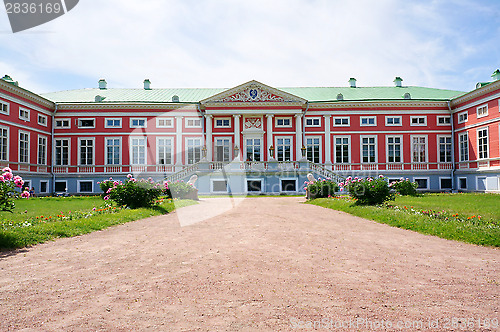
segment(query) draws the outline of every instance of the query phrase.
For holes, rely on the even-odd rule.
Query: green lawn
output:
[[[110,226],[124,223],[157,215],[168,213],[179,207],[195,204],[195,202],[187,200],[175,201],[163,199],[159,201],[157,205],[151,208],[132,209],[124,209],[104,202],[102,198],[97,197],[60,197],[32,198],[28,200],[16,200],[16,208],[13,213],[5,212],[0,212],[0,249],[9,249],[25,247],[57,238],[75,236],[106,228]]]
[[[426,194],[418,197],[397,196],[395,201],[390,201],[387,206],[356,206],[353,201],[346,198],[318,199],[310,201],[308,203],[346,212],[350,214],[394,226],[448,239],[486,246],[500,247],[500,196],[492,194]]]

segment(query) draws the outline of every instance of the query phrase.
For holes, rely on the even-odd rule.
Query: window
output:
[[[26,121],[29,121],[30,119],[30,111],[26,109],[20,108],[19,109],[19,119]]]
[[[451,136],[440,136],[439,138],[438,136],[439,142],[439,162],[444,163],[448,163],[452,161],[451,158],[452,147]]]
[[[156,127],[159,128],[173,128],[173,119],[169,118],[156,118]]]
[[[275,158],[279,161],[290,161],[291,159],[291,138],[277,138],[276,141],[276,150],[277,158]]]
[[[5,161],[9,160],[8,159],[8,153],[9,149],[8,148],[8,137],[9,132],[7,127],[0,127],[0,160]]]
[[[459,189],[466,190],[467,190],[467,178],[463,177],[464,178],[459,178]]]
[[[40,183],[40,191],[38,192],[43,193],[48,193],[49,186],[48,185],[49,182],[46,180],[41,180]]]
[[[147,141],[145,137],[133,137],[135,138],[131,138],[131,164],[134,165],[145,165],[146,163],[146,149]]]
[[[9,104],[4,102],[1,102],[0,100],[0,113],[2,114],[9,115]]]
[[[55,122],[55,128],[70,128],[70,119],[56,119]]]
[[[67,190],[67,181],[56,181],[55,184],[55,191],[58,192],[66,192]]]
[[[426,157],[427,154],[426,149],[426,136],[412,136],[412,162],[416,162],[421,163],[426,162],[427,158]]]
[[[201,152],[202,146],[201,139],[199,138],[188,138],[187,141],[187,155],[188,161],[187,159],[188,164],[193,164],[199,162],[201,159]]]
[[[292,123],[291,118],[276,118],[276,127],[292,127]]]
[[[247,192],[262,192],[262,180],[260,179],[247,179],[246,182],[247,188]]]
[[[281,179],[280,183],[281,187],[281,192],[296,192],[297,190],[297,179]]]
[[[22,188],[27,189],[28,189],[28,190],[32,188],[31,180],[24,180],[24,183]]]
[[[25,132],[20,131],[19,134],[19,162],[22,163],[29,163],[29,146],[30,134]]]
[[[362,135],[361,140],[361,141],[362,163],[372,163],[376,162],[376,138],[375,136],[367,137],[363,137]]]
[[[78,192],[81,193],[92,193],[93,191],[93,181],[89,180],[78,180]]]
[[[446,178],[439,178],[440,182],[440,190],[451,190],[452,188],[452,179],[448,177]]]
[[[376,117],[361,117],[360,120],[360,125],[363,126],[376,126]]]
[[[84,139],[80,138],[79,141],[79,152],[80,150],[79,159],[79,165],[92,165],[94,164],[93,160],[94,144],[94,139]]]
[[[130,121],[130,128],[145,128],[147,127],[147,123],[146,118],[131,118]]]
[[[122,119],[118,118],[106,118],[105,121],[105,128],[122,128]]]
[[[306,159],[314,163],[320,163],[320,152],[321,154],[320,138],[318,137],[307,137],[306,140]]]
[[[215,153],[215,160],[219,162],[227,162],[231,160],[231,139],[229,138],[216,138],[215,141],[214,151]]]
[[[427,178],[414,178],[414,182],[418,183],[417,184],[417,189],[425,190],[429,189],[428,186],[429,179]]]
[[[38,164],[41,165],[46,165],[47,142],[47,137],[43,136],[38,136]]]
[[[386,126],[401,126],[402,124],[402,117],[400,116],[386,116],[385,118],[386,122]]]
[[[333,125],[336,126],[349,126],[349,117],[333,117]]]
[[[388,136],[387,139],[387,162],[390,163],[398,163],[402,162],[402,137],[400,136]]]
[[[458,124],[464,123],[468,121],[468,114],[466,110],[465,112],[459,113],[458,114]]]
[[[321,120],[318,116],[318,118],[306,118],[306,127],[320,127],[321,125]]]
[[[158,137],[157,140],[157,163],[161,165],[171,165],[172,163],[172,138]]]
[[[106,138],[106,164],[109,165],[120,165],[121,163],[121,139],[119,138]]]
[[[350,141],[349,137],[335,137],[335,163],[349,163],[349,151]]]
[[[220,128],[230,128],[231,126],[231,122],[229,118],[219,118],[215,119],[215,127]]]
[[[55,142],[55,162],[56,166],[65,166],[69,164],[69,139],[56,139]]]
[[[201,119],[199,118],[190,118],[186,119],[186,128],[201,128]]]
[[[484,117],[488,115],[488,105],[483,105],[476,108],[477,118],[479,118]]]
[[[464,134],[459,134],[459,149],[460,159],[459,159],[461,162],[470,160],[469,159],[468,152],[468,147],[469,143],[468,138],[468,133],[462,133]]]
[[[437,119],[437,124],[440,125],[450,125],[451,123],[451,117],[449,116],[438,116]]]
[[[42,126],[47,126],[47,116],[40,114],[38,114],[38,124]]]
[[[226,180],[212,180],[212,192],[228,192],[228,181]]]
[[[249,138],[247,139],[246,140],[246,160],[249,161],[261,161],[261,139],[259,138]]]
[[[482,129],[477,129],[478,145],[479,159],[484,159],[488,158],[488,128],[484,128]]]
[[[410,119],[410,125],[413,126],[426,126],[427,118],[426,116],[411,116]]]

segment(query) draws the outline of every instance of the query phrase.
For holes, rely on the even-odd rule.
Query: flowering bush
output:
[[[338,184],[334,182],[329,179],[322,179],[324,180],[319,179],[318,181],[304,181],[305,188],[307,192],[307,198],[309,199],[322,198],[326,198],[335,196],[335,194],[339,189]]]
[[[193,185],[183,182],[165,182],[165,192],[167,196],[171,198],[192,199],[197,199],[197,189]]]
[[[160,184],[156,183],[150,178],[147,180],[142,179],[137,181],[130,173],[127,177],[129,179],[124,183],[121,181],[116,181],[111,178],[103,182],[99,183],[101,189],[104,193],[104,200],[110,199],[116,202],[118,205],[133,208],[147,207],[153,205],[159,196],[163,194],[164,189]]]
[[[406,179],[401,178],[399,181],[393,182],[389,184],[389,187],[393,188],[398,193],[401,195],[406,196],[417,196],[418,194],[417,190],[418,184],[415,182],[410,182],[408,178]]]
[[[338,184],[342,187],[348,190],[350,196],[356,200],[356,204],[361,205],[375,205],[384,203],[386,201],[394,199],[394,195],[390,191],[389,185],[386,179],[381,175],[376,179],[369,177],[365,179],[354,177],[356,178],[348,177],[345,182]]]
[[[22,188],[24,183],[23,179],[19,176],[14,176],[11,169],[9,167],[5,167],[2,171],[3,172],[0,176],[0,211],[5,211],[12,212],[15,207],[14,199],[18,197],[18,192],[15,188]],[[21,198],[29,198],[30,194],[28,190],[24,190],[21,194]]]

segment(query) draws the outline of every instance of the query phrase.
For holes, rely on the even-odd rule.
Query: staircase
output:
[[[326,179],[330,179],[335,182],[340,182],[344,180],[344,178],[334,172],[333,171],[326,168],[321,165],[311,162],[309,162],[309,169],[313,172],[311,173],[316,173],[317,175],[322,177]]]
[[[182,180],[198,171],[199,167],[199,162],[194,164],[193,164],[186,167],[182,169],[181,170],[169,175],[165,178],[165,181],[170,182],[174,182]]]

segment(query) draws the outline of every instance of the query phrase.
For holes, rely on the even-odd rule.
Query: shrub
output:
[[[164,193],[164,189],[160,184],[156,183],[151,179],[145,180],[143,179],[137,180],[130,175],[127,176],[128,180],[124,183],[120,181],[107,180],[99,184],[101,189],[105,194],[104,199],[106,200],[111,199],[119,205],[129,207],[133,209],[143,207],[148,207],[154,204],[158,197]]]
[[[374,179],[369,177],[365,179],[348,177],[345,182],[340,184],[349,191],[349,195],[357,200],[355,204],[362,205],[375,205],[384,203],[386,201],[394,199],[394,195],[390,191],[389,185],[386,179],[381,174],[379,177]]]
[[[9,167],[5,167],[2,171],[3,172],[0,176],[0,211],[5,211],[12,212],[15,207],[14,200],[19,197],[19,193],[15,188],[22,188],[24,183],[23,179],[19,176],[14,176],[11,169]],[[28,190],[24,190],[21,194],[22,198],[30,198],[29,188]]]
[[[404,180],[406,179],[401,178],[400,181],[393,182],[388,186],[394,189],[395,191],[401,195],[406,196],[417,196],[418,194],[417,190],[418,185],[416,182],[412,182],[408,179]]]
[[[308,199],[322,198],[326,198],[330,197],[335,196],[335,194],[339,189],[338,184],[330,180],[320,180],[312,182],[306,182],[303,184],[307,184],[306,190]]]
[[[179,198],[183,199],[185,198],[189,198],[193,199],[196,196],[197,190],[193,185],[183,182],[166,182],[165,185],[166,191],[166,195],[171,198]]]

